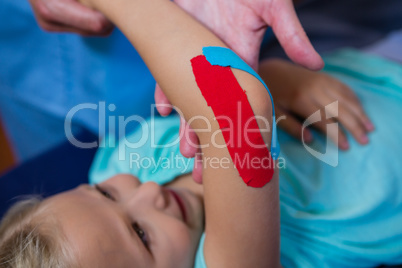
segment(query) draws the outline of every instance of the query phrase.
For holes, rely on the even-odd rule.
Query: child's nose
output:
[[[148,182],[140,185],[136,190],[132,192],[132,195],[128,203],[135,206],[140,206],[144,208],[144,209],[149,208],[154,208],[160,210],[165,209],[168,205],[168,192],[164,188],[157,184],[153,182]]]

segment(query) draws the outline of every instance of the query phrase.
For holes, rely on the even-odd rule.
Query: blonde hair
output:
[[[6,214],[0,224],[0,268],[25,268],[29,267],[54,268],[78,267],[71,250],[69,248],[60,226],[55,219],[48,214],[44,215],[43,213],[46,209],[41,206],[42,199],[38,197],[31,197],[15,203]]]

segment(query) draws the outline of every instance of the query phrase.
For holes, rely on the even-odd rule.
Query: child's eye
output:
[[[95,187],[95,189],[101,193],[102,195],[111,200],[115,201],[115,198],[107,191],[100,187],[100,186],[96,184]]]
[[[132,227],[139,237],[144,245],[149,251],[149,242],[146,234],[142,228],[137,224],[139,223],[134,223],[133,222]]]

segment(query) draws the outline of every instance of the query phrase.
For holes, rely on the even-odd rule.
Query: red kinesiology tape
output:
[[[211,65],[203,54],[191,60],[194,75],[198,86],[207,103],[211,108],[218,122],[227,146],[230,155],[234,164],[238,171],[240,176],[247,185],[253,187],[262,187],[271,180],[274,172],[274,164],[268,149],[262,138],[260,131],[255,131],[259,129],[254,113],[248,100],[246,93],[239,84],[230,67],[224,67],[217,65]],[[247,141],[245,133],[244,126],[247,122],[249,129],[254,131],[247,132]],[[229,118],[232,125],[232,133],[226,130],[230,127]],[[230,142],[232,141],[241,141],[239,142]]]

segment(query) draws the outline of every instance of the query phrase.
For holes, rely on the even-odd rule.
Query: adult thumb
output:
[[[325,65],[320,55],[316,52],[306,34],[297,16],[292,2],[288,0],[275,1],[274,5],[264,13],[263,19],[267,21],[271,21],[271,26],[279,42],[290,59],[296,63],[301,65],[311,70],[320,70]]]

